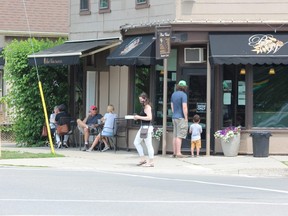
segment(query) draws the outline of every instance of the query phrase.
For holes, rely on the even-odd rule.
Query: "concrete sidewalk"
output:
[[[46,167],[79,170],[95,170],[121,172],[164,173],[193,174],[197,175],[206,174],[233,175],[264,176],[274,177],[279,176],[283,176],[288,177],[288,166],[283,163],[284,161],[288,161],[288,156],[253,157],[252,155],[231,157],[217,156],[203,156],[195,158],[172,158],[171,155],[164,156],[160,155],[155,156],[155,167],[140,167],[136,166],[139,160],[138,154],[134,151],[129,152],[122,150],[115,152],[111,150],[102,153],[97,151],[91,152],[85,152],[81,151],[77,148],[69,148],[67,149],[55,149],[55,152],[59,154],[65,155],[65,157],[59,158],[16,159],[0,160],[0,166],[3,167],[16,166],[39,167]],[[39,153],[50,153],[51,151],[49,147],[19,148],[15,147],[15,144],[2,144],[2,150],[26,152]]]

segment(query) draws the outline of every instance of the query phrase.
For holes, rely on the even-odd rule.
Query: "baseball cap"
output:
[[[97,107],[95,105],[91,105],[90,108],[90,110],[97,110]]]
[[[180,80],[178,84],[180,86],[187,86],[186,81],[182,80]]]

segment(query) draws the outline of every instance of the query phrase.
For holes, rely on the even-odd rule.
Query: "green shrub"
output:
[[[31,146],[35,145],[38,146],[43,145],[45,141],[41,137],[42,127],[45,121],[43,108],[40,95],[39,86],[39,81],[41,81],[47,108],[47,112],[52,112],[54,106],[62,103],[67,104],[68,100],[68,71],[67,66],[56,67],[42,66],[38,66],[38,71],[33,67],[28,65],[28,55],[63,43],[63,38],[56,41],[29,39],[24,41],[20,41],[14,40],[4,48],[4,57],[6,62],[4,68],[5,74],[4,79],[9,85],[9,90],[5,99],[9,108],[9,115],[13,124],[13,129],[17,145]]]

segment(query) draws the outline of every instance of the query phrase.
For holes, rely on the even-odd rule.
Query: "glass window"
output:
[[[253,127],[288,127],[288,90],[287,85],[288,75],[287,66],[281,65],[263,66],[257,65],[259,66],[253,66]],[[275,71],[269,71],[272,67]]]
[[[80,0],[80,11],[87,10],[89,10],[89,0]]]
[[[141,110],[141,106],[139,102],[139,95],[143,92],[145,92],[149,97],[150,93],[150,67],[146,67],[142,66],[144,67],[136,67],[134,85],[134,90],[135,88],[134,95],[134,102],[133,113],[139,113]]]
[[[110,0],[100,0],[99,3],[99,13],[106,13],[111,12],[110,7]]]
[[[167,93],[167,126],[172,126],[172,116],[171,103],[170,101],[172,93],[175,91],[175,87],[177,76],[176,77],[177,63],[177,49],[171,49],[171,51],[169,57],[167,61]],[[154,116],[155,124],[160,125],[162,125],[163,121],[163,89],[164,71],[164,67],[161,65],[157,65],[156,68],[155,91],[154,112]]]
[[[222,103],[223,127],[227,127],[232,125],[235,126],[240,126],[245,127],[245,120],[246,92],[245,75],[240,75],[241,66],[231,65],[224,65],[223,68],[222,94],[223,100],[222,98]]]
[[[80,15],[87,15],[91,14],[90,9],[89,0],[80,0]]]
[[[136,4],[146,4],[148,2],[145,0],[136,0]]]
[[[107,0],[100,0],[100,4],[99,2],[100,6],[99,8],[101,9],[105,9],[109,8],[109,1]]]
[[[146,8],[149,7],[149,3],[148,0],[136,0],[135,4],[136,2],[136,9]]]
[[[155,112],[154,116],[155,124],[160,125],[162,125],[163,121],[163,79],[164,71],[162,70],[160,71],[156,71],[156,87],[155,91],[156,91],[154,106],[155,108]],[[172,126],[172,117],[171,102],[170,100],[172,95],[175,90],[176,78],[176,71],[168,71],[167,74],[167,126]]]

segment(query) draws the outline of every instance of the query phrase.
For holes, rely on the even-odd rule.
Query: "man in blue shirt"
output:
[[[87,150],[89,147],[88,138],[89,140],[89,134],[94,132],[96,129],[101,123],[101,118],[103,117],[102,115],[98,113],[97,107],[95,105],[91,105],[93,106],[90,106],[90,109],[89,113],[83,121],[81,119],[77,119],[77,124],[79,129],[84,135],[84,150]]]
[[[186,92],[187,90],[187,86],[186,81],[182,80],[180,80],[178,84],[176,86],[176,91],[172,94],[171,99],[171,107],[173,114],[172,113],[173,129],[173,157],[180,157],[178,158],[185,157],[181,154],[181,150],[182,140],[184,138],[186,138],[188,130],[188,113],[187,100],[187,96]]]

